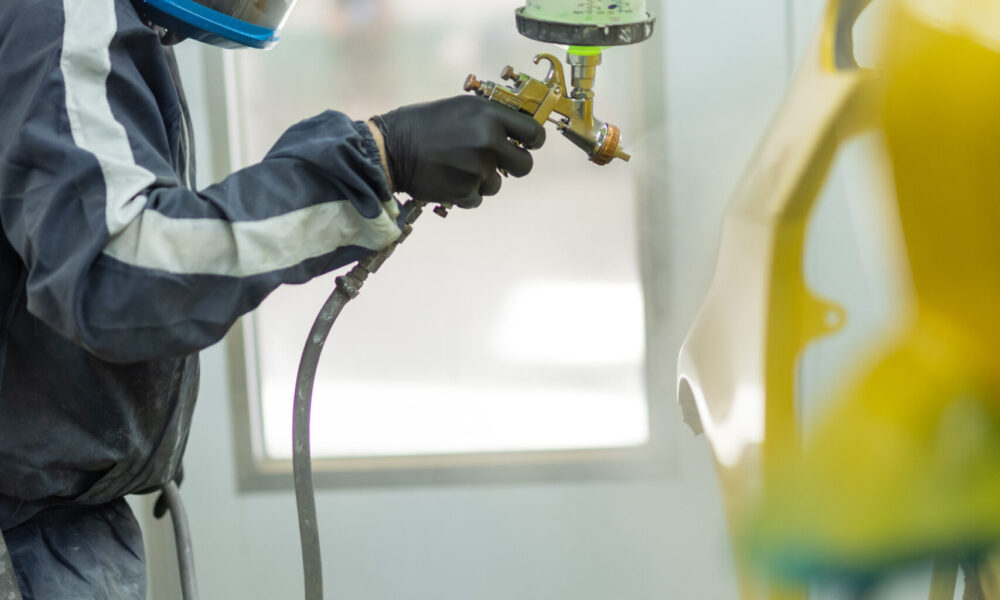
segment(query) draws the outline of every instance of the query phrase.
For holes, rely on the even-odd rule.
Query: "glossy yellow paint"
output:
[[[770,567],[785,575],[869,575],[910,559],[981,551],[1000,540],[1000,186],[1000,3],[993,0],[894,0],[881,63],[885,85],[877,114],[893,164],[898,206],[914,293],[905,324],[832,400],[834,408],[808,440],[802,458],[780,468],[769,482],[764,506],[753,519],[748,538],[749,548]]]
[[[734,195],[727,211],[714,278],[699,314],[682,348],[678,366],[680,401],[689,420],[696,415],[695,429],[703,429],[713,450],[730,528],[734,533],[743,529],[747,511],[769,484],[784,457],[797,454],[800,446],[795,391],[795,366],[799,355],[812,340],[842,328],[846,318],[844,309],[810,292],[802,275],[806,224],[837,149],[847,138],[877,124],[875,105],[878,88],[876,75],[855,65],[850,30],[867,0],[833,1],[829,3],[820,29],[815,36],[783,102]],[[742,600],[804,598],[803,590],[783,589],[752,575],[738,555]]]

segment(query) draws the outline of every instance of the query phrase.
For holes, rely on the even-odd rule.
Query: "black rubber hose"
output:
[[[368,275],[375,272],[412,231],[412,225],[422,212],[425,203],[414,200],[403,206],[405,220],[401,236],[388,247],[361,260],[345,275],[336,279],[336,287],[326,301],[313,324],[303,349],[296,381],[293,411],[293,473],[301,543],[306,600],[323,600],[322,562],[311,464],[310,429],[312,395],[319,360],[331,328],[346,304],[357,295]],[[438,206],[433,211],[443,217],[447,215],[447,206]]]
[[[166,501],[171,517],[175,540],[182,591],[182,600],[198,600],[198,595],[191,537],[186,512],[176,483],[172,481],[162,488],[162,494]]]
[[[302,554],[306,600],[323,600],[322,563],[312,474],[309,430],[312,394],[318,364],[325,341],[333,324],[347,302],[352,298],[338,285],[323,306],[310,331],[300,362],[296,383],[293,413],[293,470]]]

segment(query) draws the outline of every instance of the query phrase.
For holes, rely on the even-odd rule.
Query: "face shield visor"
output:
[[[278,42],[280,32],[297,0],[140,0],[141,7],[151,21],[172,32],[213,45],[230,48],[248,47],[259,48],[269,48]]]

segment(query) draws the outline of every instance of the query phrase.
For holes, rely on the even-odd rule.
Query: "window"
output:
[[[550,127],[548,144],[535,155],[535,171],[523,180],[505,179],[501,193],[474,211],[454,210],[445,221],[426,211],[411,236],[340,315],[325,348],[314,393],[312,441],[316,470],[339,471],[336,482],[383,482],[388,472],[416,469],[433,470],[489,466],[546,465],[545,473],[582,472],[584,464],[610,464],[647,455],[654,436],[643,383],[644,334],[642,296],[637,265],[636,194],[631,167],[622,163],[599,167]],[[523,2],[503,0],[470,4],[462,0],[301,0],[274,51],[237,53],[233,64],[241,114],[242,162],[258,161],[290,123],[332,107],[360,120],[408,103],[459,94],[467,73],[495,80],[505,63],[540,78],[544,67],[530,63],[537,51],[563,55],[562,49],[521,38],[514,28],[513,10]],[[242,406],[244,487],[259,487],[259,474],[290,470],[292,394],[300,352],[313,319],[333,286],[333,273],[302,286],[286,286],[270,296],[233,337],[237,382],[247,390]],[[623,48],[607,51],[597,79],[596,114],[623,127],[626,147],[637,127],[631,62],[636,49]]]

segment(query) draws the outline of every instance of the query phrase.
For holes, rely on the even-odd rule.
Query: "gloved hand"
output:
[[[501,187],[500,168],[517,177],[528,175],[534,162],[526,149],[515,146],[510,140],[516,140],[529,149],[540,148],[545,139],[545,129],[529,116],[494,102],[475,96],[457,96],[449,99],[405,106],[372,119],[384,137],[390,176],[396,189],[423,201],[449,203],[465,208],[477,207],[482,201],[482,197],[496,194]]]

